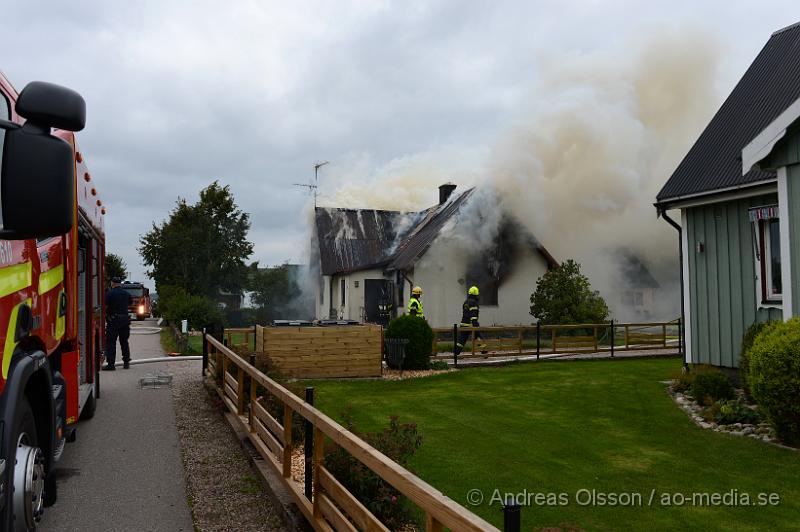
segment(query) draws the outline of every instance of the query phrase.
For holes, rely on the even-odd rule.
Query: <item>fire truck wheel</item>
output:
[[[80,414],[80,420],[85,421],[93,418],[96,408],[97,404],[97,400],[95,396],[95,391],[93,386],[92,391],[83,408]]]
[[[13,483],[13,531],[18,532],[26,532],[34,530],[43,513],[43,495],[45,482],[44,456],[38,445],[34,414],[27,399],[23,398],[19,402],[16,427],[13,440],[17,442],[16,452],[14,460]]]

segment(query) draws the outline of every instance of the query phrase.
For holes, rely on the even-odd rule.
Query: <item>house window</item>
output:
[[[777,303],[781,301],[782,296],[780,225],[777,206],[753,208],[749,211],[750,220],[753,225],[756,264],[759,275],[759,290],[762,303]]]
[[[762,235],[763,253],[763,259],[761,263],[762,279],[764,280],[765,294],[765,299],[769,300],[776,299],[780,299],[782,294],[780,238],[779,220],[760,221]]]
[[[480,292],[479,301],[481,305],[494,306],[498,306],[498,294],[499,282],[495,279],[487,275],[481,276],[477,275],[473,277],[467,277],[466,282],[467,289],[472,286],[477,286]]]
[[[345,305],[345,287],[346,283],[345,279],[341,279],[340,286],[340,290],[341,306],[344,307]]]

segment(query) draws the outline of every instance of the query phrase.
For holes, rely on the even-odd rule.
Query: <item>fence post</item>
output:
[[[314,430],[312,422],[306,419],[305,424],[304,460],[305,496],[310,501],[312,500],[313,490],[312,481],[313,483],[313,466]],[[312,407],[314,403],[314,387],[307,387],[305,390],[305,400]]]
[[[313,474],[314,495],[313,500],[313,516],[317,519],[323,515],[319,505],[320,501],[319,493],[321,487],[319,481],[320,467],[321,469],[324,459],[324,443],[325,441],[324,434],[320,429],[315,427],[314,432],[313,465],[314,463]]]
[[[244,414],[245,398],[245,373],[243,369],[237,366],[237,415],[241,416]]]
[[[250,391],[250,400],[248,412],[248,417],[249,429],[251,433],[256,432],[254,421],[255,412],[254,411],[254,406],[257,402],[257,381],[252,376],[248,376],[249,377]]]
[[[611,346],[610,350],[612,359],[614,357],[615,339],[615,331],[614,320],[612,319],[610,323],[611,323],[610,328],[610,338]]]
[[[594,353],[598,352],[598,340],[597,329],[598,331],[597,325],[593,325],[594,349]]]
[[[667,328],[666,323],[662,323],[663,342],[663,346],[666,350],[667,344]]]
[[[256,351],[256,346],[257,342],[256,337],[257,339],[257,324],[254,324],[253,327],[253,351]]]
[[[538,320],[536,326],[536,353],[537,361],[539,360],[540,356],[540,350],[541,328],[541,324]]]
[[[512,498],[507,498],[503,505],[504,523],[503,532],[521,532],[521,506]]]
[[[519,356],[522,356],[523,348],[523,329],[521,326],[518,331],[518,340]]]
[[[624,332],[625,346],[626,351],[629,347],[629,325],[625,324]]]
[[[208,345],[206,335],[206,329],[205,326],[202,330],[202,374],[204,378],[206,374],[208,367]]]
[[[457,367],[458,357],[457,351],[458,335],[458,324],[453,324],[453,361],[454,367]]]
[[[292,461],[293,435],[292,428],[293,422],[292,411],[291,407],[284,403],[284,416],[283,420],[284,438],[282,473],[284,478],[290,478],[291,476]]]

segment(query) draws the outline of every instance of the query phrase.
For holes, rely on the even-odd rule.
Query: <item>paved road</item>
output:
[[[188,505],[172,396],[169,388],[139,389],[139,379],[148,373],[159,371],[177,372],[198,365],[192,362],[132,365],[130,370],[122,370],[120,361],[116,372],[101,372],[101,396],[94,419],[78,423],[77,442],[68,445],[60,463],[59,499],[56,505],[47,509],[39,531],[193,531],[192,519]],[[158,334],[153,334],[155,322],[133,323],[131,339],[132,359],[150,358],[163,355]]]

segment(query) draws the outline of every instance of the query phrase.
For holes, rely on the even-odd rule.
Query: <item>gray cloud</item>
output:
[[[545,1],[531,2],[446,1],[408,4],[384,1],[292,3],[248,1],[51,2],[32,0],[4,5],[4,30],[0,36],[4,60],[0,66],[18,88],[35,78],[57,82],[78,89],[88,101],[88,125],[78,138],[107,207],[108,249],[123,255],[136,279],[144,272],[136,251],[139,235],[165,218],[179,196],[194,200],[199,190],[215,179],[230,185],[240,206],[252,215],[256,259],[264,263],[301,260],[309,195],[290,184],[311,180],[315,160],[332,160],[322,172],[323,194],[333,199],[340,184],[358,179],[372,187],[381,174],[396,172],[397,161],[426,161],[439,167],[428,180],[454,172],[469,172],[479,154],[526,109],[541,60],[550,50],[583,52],[615,46],[645,25],[659,22],[677,27],[699,19],[728,46],[719,81],[720,95],[728,90],[773,31],[792,22],[793,2],[775,2],[756,19],[750,6],[720,2],[634,2]],[[436,182],[431,182],[430,202],[434,202]]]

